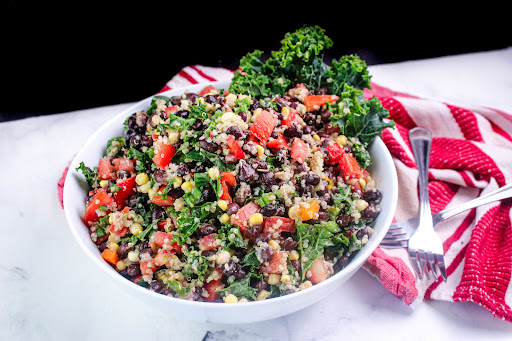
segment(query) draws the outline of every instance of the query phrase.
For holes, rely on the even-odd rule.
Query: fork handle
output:
[[[430,131],[421,127],[417,127],[409,130],[409,139],[414,156],[415,161],[419,173],[418,178],[420,209],[419,216],[420,224],[425,223],[432,227],[432,218],[429,199],[428,182],[429,162],[432,139],[432,135]]]
[[[433,215],[434,224],[442,220],[449,218],[462,212],[482,205],[512,197],[512,184],[508,184],[501,187],[494,191],[487,194],[461,204],[456,206],[452,208],[445,209]]]

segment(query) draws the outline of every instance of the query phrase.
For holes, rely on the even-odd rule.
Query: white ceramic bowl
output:
[[[88,230],[81,218],[88,189],[83,175],[75,170],[83,160],[86,165],[95,165],[103,154],[108,139],[123,135],[123,123],[127,116],[135,112],[149,107],[151,96],[119,113],[94,133],[74,158],[69,168],[65,183],[63,198],[65,214],[70,228],[79,245],[91,259],[95,263],[123,288],[129,291],[131,295],[144,301],[156,310],[197,321],[216,323],[249,323],[277,318],[300,310],[326,297],[344,283],[361,267],[383,239],[392,221],[396,206],[398,189],[396,171],[390,154],[382,140],[378,138],[371,144],[369,151],[373,159],[373,164],[370,168],[370,172],[383,196],[380,206],[382,210],[375,223],[375,231],[369,241],[348,264],[345,268],[323,282],[306,290],[280,297],[267,300],[233,304],[198,302],[174,298],[152,292],[124,278],[103,260],[97,247],[91,240]],[[166,91],[162,95],[172,96],[180,94],[187,90],[195,92],[200,90],[206,85],[202,84],[179,89]],[[211,84],[221,89],[227,89],[229,82],[215,82]]]

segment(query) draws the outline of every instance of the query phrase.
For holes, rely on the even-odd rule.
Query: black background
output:
[[[278,49],[285,33],[293,31],[305,24],[322,26],[335,45],[327,52],[327,58],[338,58],[342,55],[356,53],[370,65],[505,48],[511,45],[509,22],[500,16],[506,12],[489,6],[469,12],[438,10],[417,4],[415,8],[383,9],[366,4],[342,5],[330,8],[324,4],[311,4],[297,8],[270,9],[261,4],[250,4],[244,10],[239,4],[191,3],[181,7],[170,1],[165,7],[160,3],[146,3],[130,9],[126,3],[116,4],[92,3],[82,6],[75,3],[54,3],[11,0],[2,2],[1,17],[2,52],[0,118],[6,120],[36,115],[57,113],[114,104],[138,101],[159,91],[172,76],[185,66],[196,64],[236,69],[241,56],[256,49],[267,52]],[[306,19],[292,23],[291,18]]]

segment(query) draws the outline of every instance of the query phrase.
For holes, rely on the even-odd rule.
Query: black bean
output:
[[[163,288],[163,286],[161,282],[159,281],[152,281],[149,286],[149,290],[152,291],[159,293]]]
[[[304,122],[308,125],[313,125],[315,123],[316,119],[316,115],[310,112],[307,112],[304,116],[303,118]]]
[[[231,215],[237,213],[240,208],[240,205],[235,202],[232,202],[228,204],[226,212]]]
[[[281,244],[281,246],[284,250],[289,251],[293,250],[298,244],[297,240],[296,242],[292,237],[287,237]]]
[[[256,238],[258,236],[263,232],[263,226],[260,224],[256,225],[249,225],[246,230],[249,235]]]
[[[251,166],[256,170],[267,170],[268,168],[269,167],[267,162],[263,160],[253,159],[251,162]]]
[[[348,264],[349,260],[349,259],[346,255],[342,255],[337,261],[333,267],[334,271],[338,271],[342,269]]]
[[[168,296],[174,296],[175,292],[174,291],[171,287],[168,286],[164,288],[160,293],[160,294]]]
[[[322,221],[326,221],[329,220],[329,213],[325,211],[322,211],[318,212],[318,220]]]
[[[203,192],[199,202],[201,204],[203,204],[207,202],[211,202],[216,201],[217,197],[215,192],[211,186],[208,186],[203,188]]]
[[[328,182],[324,179],[322,179],[321,181],[323,185],[323,188],[316,191],[317,195],[319,196],[323,196],[329,193],[328,184]]]
[[[132,277],[136,277],[141,275],[140,265],[137,263],[132,263],[134,264],[130,264],[127,269],[128,275],[130,275]]]
[[[340,133],[340,129],[338,125],[337,124],[327,123],[326,123],[324,127],[324,132],[329,135],[331,135],[335,133]]]
[[[370,203],[372,202],[377,203],[381,201],[382,197],[382,193],[378,190],[368,190],[363,193],[363,196],[364,200]]]
[[[135,148],[135,149],[139,149],[140,148],[142,144],[141,145],[142,139],[142,135],[140,134],[134,134],[129,140],[129,146]]]
[[[157,113],[153,114],[152,114],[147,121],[147,122],[151,128],[155,129],[157,126],[159,124],[154,122],[160,122],[160,115]]]
[[[182,100],[181,96],[173,96],[170,101],[172,105],[181,105],[181,100]]]
[[[238,157],[232,154],[229,154],[225,156],[224,159],[226,163],[233,164],[238,163]]]
[[[209,235],[218,231],[218,228],[212,224],[206,223],[200,227],[200,231],[203,236]]]
[[[148,118],[148,116],[146,112],[145,111],[141,111],[135,114],[135,121],[137,126],[142,127],[146,125]]]
[[[369,219],[373,220],[376,219],[380,212],[380,211],[376,204],[372,203],[370,203],[368,207],[361,213],[363,213],[363,217]]]
[[[356,235],[357,239],[362,240],[366,234],[367,237],[368,235],[369,237],[369,233],[367,229],[366,228],[363,228],[359,229],[356,233]]]
[[[216,152],[219,146],[216,143],[205,140],[207,139],[202,139],[200,140],[199,141],[199,146],[203,149],[209,152],[214,153]]]
[[[274,253],[274,248],[270,246],[267,246],[261,250],[260,255],[263,262],[270,262],[274,258],[275,252]]]
[[[296,271],[299,271],[301,266],[300,261],[298,260],[291,260],[290,262]]]
[[[184,163],[180,163],[176,171],[177,175],[179,176],[183,176],[189,173],[189,167]]]
[[[284,213],[284,207],[274,204],[268,204],[260,209],[260,213],[264,216],[266,217],[277,216],[281,211],[281,209]]]
[[[300,137],[302,134],[302,130],[300,126],[296,124],[293,124],[287,128],[283,133],[286,136],[291,138],[296,137]]]
[[[152,221],[155,221],[161,218],[165,219],[166,218],[166,214],[165,209],[160,206],[155,206],[155,207],[152,212],[151,217],[152,217]]]
[[[307,125],[302,128],[304,129],[302,129],[304,134],[312,134],[314,131],[315,130],[311,127]]]
[[[235,202],[241,206],[244,205],[245,201],[249,198],[251,197],[252,193],[251,187],[249,186],[240,186],[236,191],[234,195],[234,202]]]
[[[129,243],[125,243],[120,245],[117,251],[118,256],[122,259],[126,259],[128,255],[128,254],[131,250],[131,247],[127,244]]]
[[[265,186],[265,187],[270,188],[275,184],[275,174],[273,171],[270,171],[266,172],[262,172],[259,177],[260,182]]]
[[[192,128],[194,131],[198,131],[205,130],[203,129],[207,127],[203,124],[203,120],[199,119],[197,119],[192,126]]]
[[[251,182],[257,179],[257,177],[256,170],[251,166],[244,160],[240,160],[239,166],[238,179],[242,182]]]
[[[333,114],[330,112],[323,112],[321,115],[321,121],[325,123],[330,123],[330,118]]]
[[[223,273],[229,276],[229,275],[233,275],[235,278],[240,279],[244,277],[245,277],[245,272],[240,264],[233,261],[234,260],[229,260],[229,262],[224,266],[222,268]]]
[[[242,137],[243,135],[242,129],[240,127],[233,125],[234,126],[230,126],[226,131],[227,134],[231,135],[236,139],[238,139]]]
[[[154,177],[155,181],[161,184],[166,184],[168,180],[167,175],[167,174],[164,170],[160,169],[156,169],[153,174],[153,179]]]
[[[212,104],[214,104],[216,100],[214,96],[210,95],[206,95],[205,98],[204,96],[205,102]]]
[[[182,118],[188,118],[189,114],[190,114],[189,111],[185,110],[180,110],[174,113],[174,115],[175,115]]]
[[[316,186],[320,184],[321,178],[317,174],[311,173],[304,176],[305,183],[308,185]]]
[[[131,175],[129,171],[127,171],[121,170],[123,171],[118,171],[117,174],[117,178],[120,179],[128,179]]]
[[[216,254],[218,252],[215,250],[203,250],[202,252],[201,250],[201,255],[205,257],[210,257]]]
[[[255,285],[255,287],[257,290],[259,292],[266,289],[268,285],[267,282],[263,281],[258,281]]]
[[[176,187],[178,188],[173,188],[168,191],[167,195],[170,197],[177,199],[177,198],[181,198],[185,193],[183,189],[180,188],[182,187]]]
[[[347,214],[340,214],[336,219],[336,223],[337,223],[339,227],[345,227],[349,225],[353,220],[353,217]]]
[[[260,242],[266,242],[270,241],[272,237],[270,233],[261,233],[255,240],[255,244],[258,244]]]

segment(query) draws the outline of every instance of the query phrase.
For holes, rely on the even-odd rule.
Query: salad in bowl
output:
[[[372,238],[375,222],[381,211],[382,194],[370,171],[373,160],[368,148],[385,128],[394,126],[378,98],[365,99],[363,90],[370,87],[370,77],[365,63],[356,55],[345,56],[327,65],[323,59],[324,50],[333,44],[319,26],[305,26],[283,37],[281,48],[265,59],[262,51],[255,50],[241,59],[239,68],[225,87],[208,85],[197,91],[168,96],[164,93],[153,96],[146,106],[127,115],[122,124],[122,133],[104,141],[104,152],[95,164],[80,163],[76,169],[86,178],[88,194],[83,206],[83,223],[105,262],[127,280],[158,294],[191,301],[229,303],[263,301],[307,290],[327,280],[343,269]]]

